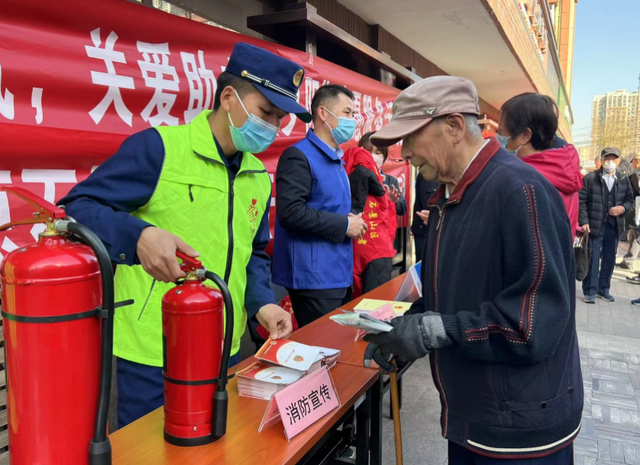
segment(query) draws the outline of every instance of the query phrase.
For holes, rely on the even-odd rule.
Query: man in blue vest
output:
[[[227,282],[233,299],[235,321],[231,363],[238,363],[240,339],[245,330],[247,318],[256,317],[273,338],[287,338],[291,332],[291,316],[276,304],[270,282],[270,260],[264,249],[270,241],[268,213],[271,201],[271,181],[261,161],[253,155],[267,149],[275,139],[282,118],[291,112],[307,123],[312,118],[295,100],[305,71],[297,64],[253,45],[238,42],[234,48],[225,71],[218,78],[213,110],[205,110],[186,126],[150,128],[127,138],[116,154],[106,161],[86,180],[77,185],[63,201],[68,214],[94,231],[105,244],[114,263],[118,264],[115,287],[117,300],[134,299],[133,305],[119,309],[115,317],[114,353],[117,358],[118,395],[118,424],[122,427],[163,404],[161,299],[173,283],[184,276],[176,258],[176,250],[201,259],[204,265]]]
[[[343,167],[341,145],[350,140],[354,132],[353,93],[341,85],[326,85],[319,88],[312,101],[313,129],[309,131],[303,140],[285,150],[280,158],[276,175],[276,219],[274,239],[273,282],[286,288],[289,292],[294,313],[299,324],[303,326],[339,307],[352,281],[353,267],[352,239],[360,238],[366,230],[366,224],[360,215],[351,214],[351,197],[348,177]]]

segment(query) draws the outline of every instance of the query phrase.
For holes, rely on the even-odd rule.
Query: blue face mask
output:
[[[325,124],[330,128],[332,136],[337,144],[340,145],[350,140],[354,133],[356,128],[356,124],[355,119],[348,118],[344,117],[338,117],[330,111],[325,107],[323,107],[327,112],[338,119],[338,125],[334,130],[325,120]]]
[[[496,134],[496,137],[500,143],[502,148],[506,150],[506,148],[508,144],[508,142],[511,136],[505,136],[498,134]]]
[[[230,132],[233,143],[237,150],[243,152],[260,153],[266,150],[274,141],[279,128],[265,121],[253,114],[249,114],[236,91],[234,90],[248,118],[243,126],[239,128],[234,126],[229,113],[228,114],[230,125]]]

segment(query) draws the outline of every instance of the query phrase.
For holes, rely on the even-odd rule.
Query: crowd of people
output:
[[[240,341],[248,319],[255,318],[273,338],[287,338],[292,330],[291,315],[275,303],[272,282],[287,289],[297,323],[302,327],[339,307],[344,301],[374,289],[391,278],[398,216],[409,211],[395,178],[383,172],[389,147],[402,141],[401,156],[418,170],[412,227],[417,260],[422,260],[423,295],[406,315],[393,319],[391,332],[367,336],[366,365],[373,359],[388,372],[396,369],[389,359],[412,360],[431,354],[431,369],[442,403],[441,432],[449,442],[450,464],[571,464],[573,441],[579,432],[584,398],[575,323],[575,263],[573,244],[576,234],[587,234],[592,253],[589,273],[583,282],[584,300],[590,303],[597,297],[614,301],[609,292],[619,235],[631,223],[629,258],[634,259],[640,246],[634,197],[638,195],[638,172],[629,177],[618,169],[622,153],[612,146],[601,151],[602,167],[582,178],[577,149],[557,136],[559,111],[552,98],[532,92],[516,96],[503,104],[497,137],[484,138],[478,122],[479,99],[472,81],[447,75],[424,79],[403,90],[394,102],[392,120],[379,131],[363,135],[356,146],[343,151],[355,131],[353,94],[345,87],[329,83],[314,93],[309,112],[294,100],[305,72],[300,65],[249,44],[238,43],[218,81],[214,107],[186,126],[151,128],[126,139],[119,151],[61,201],[70,216],[94,230],[104,242],[116,267],[117,300],[134,299],[135,304],[116,313],[114,352],[117,357],[119,423],[121,427],[163,404],[160,298],[183,275],[174,256],[177,250],[199,259],[229,284],[236,312],[232,355],[237,363]],[[306,137],[282,152],[275,177],[276,205],[273,256],[268,256],[271,180],[256,154],[265,150],[276,139],[281,119],[290,112],[311,125]],[[638,170],[640,158],[633,158],[633,168]]]

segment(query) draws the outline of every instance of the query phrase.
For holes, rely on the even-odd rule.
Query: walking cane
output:
[[[403,457],[402,434],[399,401],[399,391],[398,386],[397,371],[389,374],[390,376],[391,404],[393,416],[396,459],[396,465],[403,465]],[[395,357],[391,362],[395,366],[397,366]]]

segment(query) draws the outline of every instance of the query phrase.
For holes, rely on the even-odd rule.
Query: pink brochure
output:
[[[376,310],[369,313],[369,316],[383,321],[388,322],[393,319],[397,317],[395,312],[394,307],[392,302],[384,305]],[[354,340],[357,341],[368,332],[359,329]]]

